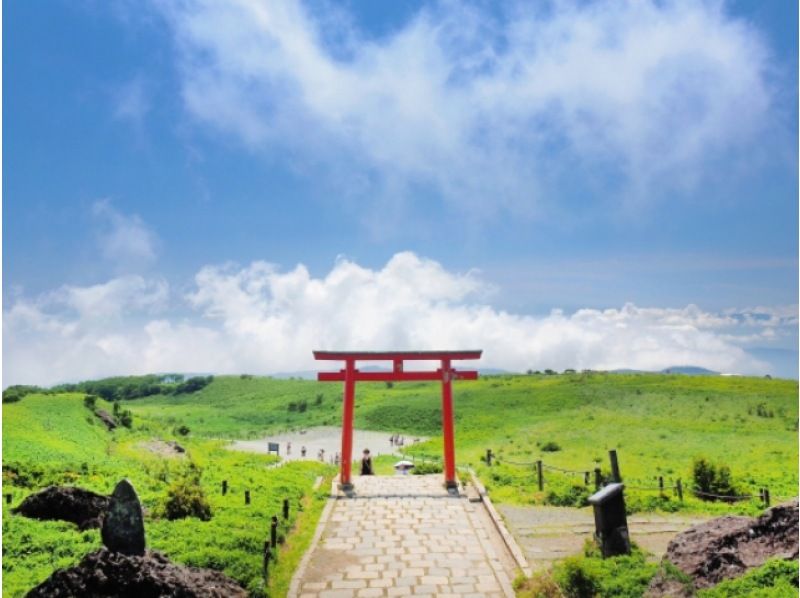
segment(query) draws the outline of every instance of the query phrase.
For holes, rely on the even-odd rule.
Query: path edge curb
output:
[[[515,539],[507,530],[500,516],[494,507],[486,489],[477,477],[473,470],[469,469],[470,478],[483,504],[494,524],[503,541],[520,570],[529,578],[532,574],[532,569]]]
[[[304,575],[313,554],[322,537],[331,513],[338,499],[337,494],[337,483],[335,477],[331,484],[331,491],[316,527],[315,533],[300,562],[292,577],[287,594],[287,598],[298,598],[300,582]]]

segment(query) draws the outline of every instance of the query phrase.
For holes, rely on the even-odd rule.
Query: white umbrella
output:
[[[412,468],[415,466],[413,462],[406,460],[401,460],[394,465],[395,468],[400,469],[405,469]]]

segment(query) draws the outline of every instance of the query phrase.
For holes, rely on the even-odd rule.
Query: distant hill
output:
[[[671,374],[700,375],[720,375],[719,372],[696,366],[674,366],[672,367],[663,369],[660,373]]]
[[[611,371],[612,373],[625,374],[649,373],[654,374],[658,373],[663,374],[703,375],[713,376],[720,375],[720,372],[719,372],[696,366],[673,366],[657,371],[639,370],[626,368],[616,369]]]

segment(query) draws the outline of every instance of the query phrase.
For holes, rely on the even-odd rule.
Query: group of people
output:
[[[329,457],[329,462],[332,464],[339,465],[340,459],[340,455],[337,451],[334,456]],[[320,448],[317,454],[318,461],[325,462],[325,449]],[[286,456],[291,455],[292,446],[290,442],[286,442]],[[305,458],[307,454],[307,450],[306,446],[301,446],[300,452],[301,458]],[[364,452],[368,453],[370,451],[367,450]]]

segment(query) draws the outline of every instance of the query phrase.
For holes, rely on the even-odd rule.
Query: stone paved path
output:
[[[355,479],[356,497],[336,499],[320,522],[321,534],[295,575],[288,596],[331,598],[394,596],[481,597],[509,597],[514,595],[510,582],[513,578],[515,565],[482,503],[471,502],[464,496],[452,497],[443,489],[441,475],[423,476],[366,476]]]

